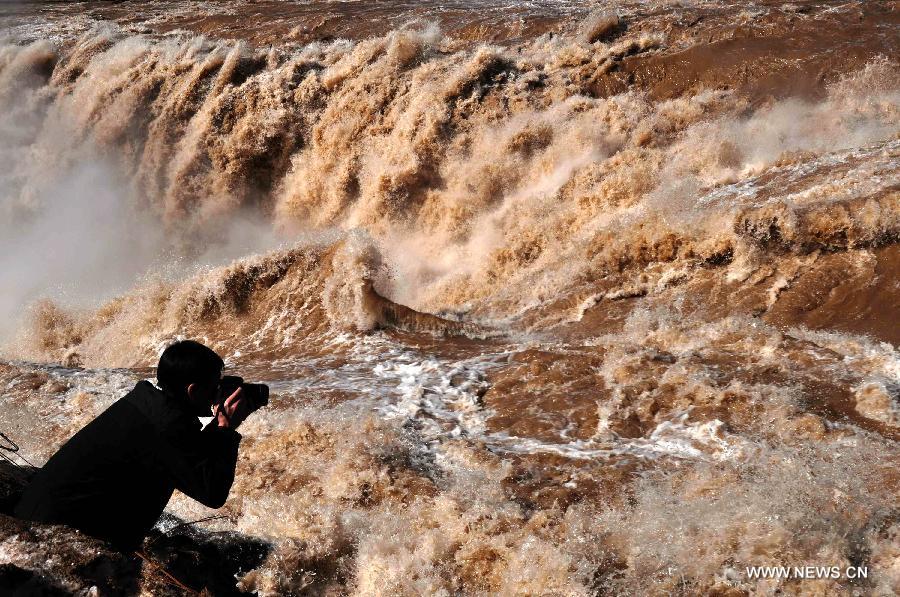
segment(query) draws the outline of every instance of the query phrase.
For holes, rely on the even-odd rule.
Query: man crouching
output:
[[[42,522],[68,525],[109,542],[125,552],[136,549],[157,521],[176,489],[209,507],[218,508],[224,505],[233,482],[240,436],[236,429],[250,412],[262,404],[247,399],[240,385],[230,384],[228,397],[222,401],[222,360],[212,349],[193,341],[181,341],[170,346],[162,353],[157,370],[157,385],[144,380],[77,433],[54,454],[26,488],[15,510],[16,517]],[[202,431],[198,417],[215,417]]]

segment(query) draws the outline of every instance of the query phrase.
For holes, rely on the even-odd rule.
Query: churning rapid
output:
[[[98,2],[3,5],[0,51],[0,341],[0,426],[36,464],[151,371],[162,348],[176,338],[198,338],[224,355],[229,370],[272,385],[272,404],[247,420],[234,489],[220,519],[178,526],[217,513],[176,495],[153,552],[176,575],[199,590],[207,567],[228,570],[218,591],[280,595],[894,594],[900,591],[900,68],[900,14],[893,2],[608,2],[601,9],[577,2],[286,3],[148,3],[142,7]],[[0,576],[73,593],[105,585],[153,594],[180,593],[146,565],[141,571],[74,532],[1,519]],[[747,566],[865,567],[868,578],[751,578]]]

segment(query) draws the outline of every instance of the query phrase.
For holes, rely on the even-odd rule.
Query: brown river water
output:
[[[83,425],[152,371],[159,353],[174,338],[198,338],[224,355],[229,370],[272,386],[271,405],[247,419],[232,496],[217,513],[176,494],[166,520],[194,520],[219,513],[225,517],[196,525],[195,539],[260,548],[236,559],[233,591],[266,595],[891,595],[900,592],[900,8],[897,2],[548,1],[28,2],[0,4],[0,426],[37,465]],[[69,592],[88,591],[91,575],[65,566],[72,545],[6,521],[0,536],[0,564],[30,572]],[[865,566],[866,578],[751,579],[747,566]],[[145,570],[134,591],[178,595]]]

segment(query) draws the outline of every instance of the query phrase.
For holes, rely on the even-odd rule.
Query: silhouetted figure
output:
[[[211,508],[220,508],[225,502],[232,485],[241,435],[235,430],[249,413],[250,408],[243,399],[239,388],[221,403],[219,384],[224,363],[214,351],[195,341],[181,341],[170,346],[162,353],[157,370],[158,386],[144,380],[71,438],[35,476],[24,492],[15,510],[17,517],[41,522],[64,524],[109,541],[121,550],[132,550],[138,547],[159,518],[175,489]],[[202,430],[199,416],[215,416]]]

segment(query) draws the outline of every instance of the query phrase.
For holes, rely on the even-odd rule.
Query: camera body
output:
[[[236,376],[223,376],[220,382],[221,396],[223,401],[241,387],[243,400],[247,403],[250,413],[268,404],[269,388],[266,384],[259,384],[245,383],[242,377]]]

